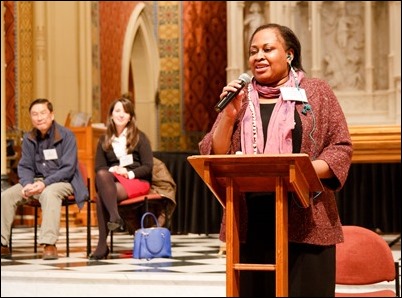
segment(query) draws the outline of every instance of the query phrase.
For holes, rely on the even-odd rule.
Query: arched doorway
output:
[[[122,80],[121,93],[133,92],[138,127],[147,134],[151,142],[153,150],[158,150],[159,145],[158,124],[158,111],[157,98],[159,75],[159,66],[160,68],[158,47],[155,39],[153,25],[146,13],[144,3],[138,3],[131,16],[128,24],[123,46],[122,67]]]

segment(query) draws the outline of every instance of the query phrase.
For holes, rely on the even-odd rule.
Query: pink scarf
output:
[[[269,154],[279,154],[292,153],[292,131],[295,125],[294,115],[295,101],[283,100],[279,88],[275,88],[258,85],[254,78],[248,87],[248,97],[249,103],[241,124],[241,144],[243,154],[256,154],[260,153]],[[275,98],[279,96],[277,103],[276,103],[269,122],[267,132],[268,138],[264,147],[264,135],[262,129],[262,123],[260,113],[259,94],[266,98]],[[289,71],[289,78],[284,87],[296,87],[293,74]],[[298,81],[299,83],[304,76],[303,72],[297,71]]]

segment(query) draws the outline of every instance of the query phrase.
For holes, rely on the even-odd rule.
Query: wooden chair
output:
[[[385,240],[378,234],[368,229],[357,226],[343,226],[344,238],[344,242],[336,245],[336,285],[359,286],[359,293],[355,290],[347,292],[336,292],[334,296],[339,297],[399,297],[399,263],[395,261],[391,249]],[[395,289],[393,290],[383,287],[378,283],[395,281]],[[371,286],[369,290],[364,290],[364,286]],[[375,283],[378,290],[372,290]]]
[[[70,195],[62,198],[62,204],[65,208],[65,217],[66,239],[66,256],[69,257],[70,248],[69,245],[69,206],[75,204],[76,204],[74,195]],[[34,207],[34,252],[37,253],[37,249],[38,243],[37,239],[38,229],[38,210],[41,206],[38,200],[32,200],[27,204],[23,206]],[[88,193],[90,190],[90,181],[88,176],[88,172],[85,164],[79,161],[79,168],[83,179],[88,189]],[[12,251],[12,232],[11,230],[10,239],[10,251]]]

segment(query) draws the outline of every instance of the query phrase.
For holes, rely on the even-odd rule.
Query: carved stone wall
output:
[[[323,78],[329,82],[337,96],[343,108],[349,125],[359,125],[382,124],[400,125],[401,121],[400,106],[400,78],[401,70],[400,66],[401,46],[393,39],[401,34],[401,17],[400,2],[392,1],[377,2],[365,1],[259,1],[250,2],[241,1],[228,1],[228,10],[239,20],[228,23],[229,41],[233,39],[233,43],[228,45],[228,67],[227,77],[229,81],[240,73],[248,70],[248,47],[249,37],[256,27],[265,22],[274,22],[286,25],[293,29],[301,41],[303,66],[308,76]],[[239,65],[231,57],[240,54],[244,57],[243,63]],[[243,38],[243,47],[242,51],[234,47],[238,38]]]
[[[364,50],[365,43],[364,24],[364,5],[360,2],[324,2],[321,10],[322,28],[321,37],[323,42],[322,47],[323,52],[322,67],[324,76],[334,90],[364,90],[365,84],[365,80],[364,65],[365,61]]]

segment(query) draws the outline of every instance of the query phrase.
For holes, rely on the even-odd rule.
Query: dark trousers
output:
[[[335,287],[335,245],[329,246],[321,246],[305,244],[289,243],[289,297],[334,297]],[[250,263],[275,264],[275,194],[247,194],[248,222],[247,238],[246,243],[242,243],[240,249],[240,258],[242,263]],[[240,297],[275,297],[275,271],[240,271]]]

